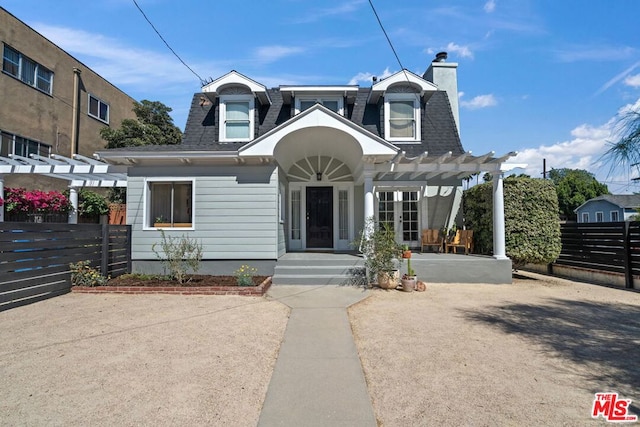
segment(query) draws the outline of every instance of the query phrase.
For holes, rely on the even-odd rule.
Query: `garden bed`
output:
[[[160,277],[146,277],[135,275],[124,275],[109,280],[107,285],[91,287],[81,286],[72,286],[72,292],[83,293],[109,293],[132,294],[145,294],[154,293],[158,294],[217,295],[230,295],[263,296],[271,285],[271,277],[265,276],[253,276],[254,286],[238,286],[234,276],[196,275],[192,276],[190,281],[180,285],[176,280],[170,280]]]

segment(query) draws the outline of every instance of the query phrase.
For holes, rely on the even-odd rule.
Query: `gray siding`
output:
[[[288,188],[286,178],[285,180],[286,174],[282,170],[278,168],[278,173],[280,186],[283,186],[283,191],[281,195],[282,199],[283,208],[282,216],[284,223],[278,221],[278,257],[283,256],[286,252],[286,231],[285,227],[288,222],[288,210],[289,205],[288,196]]]
[[[203,258],[212,260],[219,259],[277,259],[278,255],[279,224],[278,211],[278,175],[274,166],[263,166],[223,167],[207,168],[134,168],[130,173],[128,184],[128,220],[132,227],[132,260],[149,260],[158,258],[152,249],[153,244],[161,240],[160,231],[144,229],[144,178],[194,177],[195,181],[195,189],[194,230],[165,230],[167,236],[179,236],[183,235],[196,238],[202,242],[204,253]]]

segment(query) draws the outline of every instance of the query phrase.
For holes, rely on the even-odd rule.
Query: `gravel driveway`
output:
[[[290,310],[282,304],[255,297],[217,296],[69,294],[0,313],[0,426],[129,426],[138,425],[161,426],[256,426]]]
[[[617,391],[621,398],[633,399],[631,412],[640,416],[640,293],[549,278],[537,274],[522,273],[533,279],[516,279],[513,285],[432,284],[422,293],[407,293],[376,290],[370,298],[350,308],[350,317],[377,419],[384,426],[472,425],[477,426],[571,425],[580,426],[603,423],[590,418],[595,392]]]
[[[531,273],[532,279],[516,279],[512,285],[429,284],[425,293],[374,290],[370,298],[350,308],[349,313],[377,419],[384,426],[468,425],[479,426],[512,425],[576,425],[605,424],[590,418],[594,392],[613,391],[632,401],[631,413],[640,414],[640,293],[553,279]],[[282,304],[261,298],[222,296],[70,294],[0,313],[0,426],[152,425],[157,426],[256,426],[290,311]]]

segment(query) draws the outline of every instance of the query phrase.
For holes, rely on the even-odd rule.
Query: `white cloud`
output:
[[[369,72],[361,72],[352,77],[348,83],[348,85],[355,85],[361,82],[368,84],[372,84],[372,79],[374,76],[378,78],[378,80],[386,78],[395,73],[390,71],[388,67],[380,74],[373,74]]]
[[[304,52],[305,49],[301,47],[289,46],[275,45],[270,46],[265,46],[257,48],[255,51],[256,60],[265,63],[269,63],[277,61],[285,57],[293,55]]]
[[[629,75],[633,71],[640,66],[640,60],[634,64],[605,83],[594,95],[598,95],[602,93]]]
[[[635,74],[637,75],[630,75],[625,78],[624,83],[625,85],[630,86],[636,88],[640,87],[640,74]]]
[[[488,13],[493,13],[496,7],[496,1],[494,0],[490,0],[486,2],[484,6],[484,11]]]
[[[608,143],[616,138],[617,126],[620,118],[628,111],[640,109],[640,98],[635,103],[626,105],[619,109],[618,114],[610,119],[605,123],[600,125],[582,124],[571,131],[571,139],[549,145],[543,145],[533,148],[527,148],[520,150],[517,156],[509,161],[515,163],[528,163],[525,173],[533,177],[541,177],[544,158],[546,161],[547,171],[553,168],[560,168],[583,169],[593,173],[599,181],[607,184],[611,192],[618,193],[626,193],[638,190],[637,184],[630,181],[629,171],[622,168],[612,169],[610,164],[601,158],[608,148]]]
[[[44,24],[35,24],[34,28],[57,45],[80,60],[104,78],[116,85],[130,86],[139,91],[149,90],[153,89],[157,91],[159,87],[167,89],[176,84],[192,83],[195,89],[199,86],[197,77],[193,74],[174,56],[170,54],[160,54],[154,51],[142,49],[128,45],[124,42],[95,33],[70,28],[53,26]],[[210,64],[189,64],[193,70],[206,69],[210,72],[219,70],[219,66]]]
[[[460,102],[460,107],[467,108],[472,110],[490,107],[496,106],[498,104],[497,100],[493,94],[479,95],[475,97],[469,101],[462,100],[462,96],[464,95],[464,91],[459,94]]]
[[[451,42],[446,46],[446,51],[454,53],[463,58],[473,58],[473,54],[469,48],[468,46],[461,46],[455,43]]]
[[[356,11],[366,0],[352,0],[344,3],[339,6],[331,8],[318,9],[314,11],[309,11],[306,16],[295,21],[297,23],[301,24],[314,22],[326,17],[337,16],[341,15],[350,14]]]

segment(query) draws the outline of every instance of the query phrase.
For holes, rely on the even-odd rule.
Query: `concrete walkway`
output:
[[[267,298],[276,299],[292,308],[291,313],[260,417],[258,426],[348,426],[353,427],[377,425],[359,357],[354,343],[346,308],[367,297],[369,293],[361,288],[345,286],[309,286],[282,285],[270,287]]]

